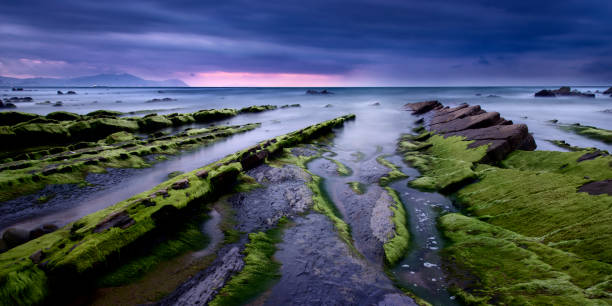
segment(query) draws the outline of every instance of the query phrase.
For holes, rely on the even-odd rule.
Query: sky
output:
[[[446,86],[482,85],[612,85],[612,1],[606,0],[426,0],[359,0],[355,1],[283,0],[250,1],[242,0],[205,1],[73,0],[4,0],[0,12],[0,75],[14,77],[73,77],[105,73],[129,73],[147,79],[157,80],[177,78],[192,86]]]

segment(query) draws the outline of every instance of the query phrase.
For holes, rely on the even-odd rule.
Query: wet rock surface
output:
[[[98,233],[104,231],[113,227],[117,227],[123,229],[125,229],[135,224],[135,220],[130,217],[126,211],[121,211],[113,213],[106,217],[97,224],[93,231],[94,233]]]
[[[347,245],[338,238],[334,226],[325,216],[314,213],[304,217],[295,219],[296,226],[286,229],[283,239],[274,257],[282,264],[280,281],[272,288],[265,302],[266,305],[345,305],[352,304],[369,305],[392,302],[396,305],[417,305],[409,298],[396,289],[380,268],[371,265],[366,261],[359,259],[351,253]]]
[[[210,302],[227,281],[236,273],[240,271],[244,266],[243,256],[240,247],[236,245],[230,245],[219,250],[219,255],[211,265],[206,269],[202,271],[182,285],[166,298],[159,303],[159,305],[205,305]]]
[[[515,150],[535,150],[536,146],[535,140],[528,130],[527,126],[523,124],[514,124],[510,121],[503,118],[496,112],[487,112],[481,109],[479,105],[471,106],[467,104],[462,104],[454,108],[444,107],[431,101],[407,104],[405,108],[413,110],[413,114],[426,114],[425,119],[425,127],[427,130],[448,136],[462,136],[469,140],[475,141],[468,146],[472,148],[484,145],[488,145],[487,154],[481,162],[496,162],[502,160],[511,152]]]
[[[345,221],[351,226],[351,234],[355,242],[355,247],[369,260],[379,264],[383,263],[384,254],[383,243],[387,241],[384,237],[393,237],[393,225],[390,218],[384,219],[392,214],[388,207],[393,203],[386,191],[377,185],[368,186],[367,192],[361,195],[355,194],[348,185],[344,184],[336,187],[338,189],[334,198],[343,213]]]
[[[408,110],[412,110],[413,114],[416,115],[423,114],[428,112],[434,109],[443,107],[442,106],[442,104],[437,101],[424,101],[426,102],[421,102],[411,103],[405,104],[404,107]]]
[[[375,158],[370,158],[372,159],[365,160],[359,164],[359,168],[357,169],[358,179],[361,182],[365,184],[375,184],[385,175],[391,170],[377,162]]]
[[[265,164],[246,172],[264,187],[258,188],[249,192],[237,194],[233,196],[228,200],[236,212],[237,230],[245,232],[259,231],[268,229],[274,226],[279,219],[284,216],[290,216],[302,213],[312,206],[312,192],[306,184],[311,180],[310,176],[299,167],[292,165],[286,165],[281,168],[271,167]]]

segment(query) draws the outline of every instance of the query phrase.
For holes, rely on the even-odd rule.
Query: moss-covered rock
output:
[[[449,214],[440,218],[440,226],[451,243],[442,253],[447,262],[446,267],[450,271],[452,290],[462,299],[469,304],[548,305],[607,305],[612,297],[609,290],[612,279],[612,265],[602,262],[582,258],[571,253],[565,252],[549,246],[538,239],[526,237],[505,229],[459,214]]]
[[[571,125],[559,125],[559,127],[567,131],[570,131],[575,133],[589,138],[598,140],[602,141],[606,143],[612,143],[612,131],[604,129],[591,126],[587,126],[578,124]]]
[[[157,228],[177,223],[179,214],[189,207],[205,205],[221,193],[227,192],[242,170],[239,160],[243,155],[252,153],[247,149],[228,156],[216,162],[169,180],[148,191],[142,193],[85,217],[65,227],[0,254],[0,293],[0,304],[35,304],[42,303],[48,295],[50,286],[47,275],[53,279],[54,291],[69,288],[78,281],[82,281],[106,268],[102,263],[109,263],[123,250]],[[273,154],[283,152],[283,148],[309,140],[340,125],[346,120],[353,119],[354,115],[338,118],[260,143],[260,146]],[[129,226],[112,226],[101,230],[100,224],[119,215],[129,222]],[[191,183],[185,189],[176,190],[170,188],[174,183],[185,178]],[[28,256],[41,250],[44,255],[40,265],[36,265]],[[201,179],[197,174],[204,171],[208,174]],[[168,196],[156,196],[162,192]]]
[[[58,112],[53,112],[48,114],[45,116],[46,118],[61,121],[70,121],[77,120],[81,118],[81,116],[75,113],[68,112],[64,111],[56,111]]]
[[[103,138],[111,134],[122,131],[129,132],[133,132],[138,131],[139,127],[138,123],[132,120],[115,118],[96,118],[82,121],[78,121],[68,125],[68,129],[73,137],[74,139],[85,140],[95,140]]]
[[[16,136],[16,140],[22,143],[35,144],[44,144],[54,142],[65,142],[70,136],[70,132],[63,124],[51,123],[28,123],[20,123],[11,129]]]
[[[40,118],[40,116],[35,114],[26,113],[13,111],[10,111],[6,112],[0,112],[0,126],[9,126],[24,122],[26,122],[36,118]]]
[[[444,192],[449,192],[476,179],[476,174],[472,169],[476,162],[480,161],[487,154],[487,146],[481,146],[474,148],[467,148],[472,141],[465,141],[463,137],[458,136],[446,137],[438,135],[431,136],[426,133],[418,136],[404,135],[400,142],[399,149],[404,155],[404,160],[419,170],[422,176],[410,182],[413,187],[428,190],[438,190]]]
[[[118,111],[102,110],[96,110],[86,114],[86,116],[93,117],[117,117],[123,114],[123,113]]]
[[[257,106],[253,106],[245,107],[239,110],[239,113],[256,113],[263,112],[269,110],[274,110],[278,108],[277,106],[273,105],[261,105]]]
[[[612,297],[602,288],[608,288],[612,253],[608,247],[611,243],[612,197],[606,194],[594,195],[578,191],[579,187],[589,182],[603,180],[612,177],[612,157],[604,154],[597,155],[590,159],[580,158],[591,151],[560,152],[552,151],[515,151],[497,166],[477,163],[484,152],[480,147],[469,149],[469,142],[459,138],[434,136],[404,137],[400,147],[406,154],[405,158],[422,171],[422,177],[414,181],[412,185],[445,191],[455,183],[457,203],[468,213],[480,219],[481,221],[455,214],[448,215],[440,219],[443,231],[453,243],[444,251],[448,264],[452,269],[457,294],[468,303],[535,304],[561,304],[569,302],[577,304],[600,304]],[[589,281],[587,275],[593,276]]]
[[[106,137],[105,142],[107,144],[111,144],[128,141],[133,140],[135,139],[134,135],[130,133],[122,131],[123,132],[120,132],[114,133]]]
[[[192,114],[195,121],[203,123],[224,119],[238,115],[238,111],[234,109],[212,109],[210,110],[201,110]]]
[[[160,116],[156,115],[154,116],[146,116],[137,121],[141,131],[142,130],[145,131],[149,131],[156,130],[168,127],[173,126],[173,122],[164,116]]]
[[[389,187],[384,188],[393,199],[394,203],[390,208],[393,213],[392,220],[394,227],[394,236],[386,242],[385,242],[383,246],[385,253],[385,261],[390,266],[394,265],[405,256],[409,248],[410,242],[410,234],[408,228],[407,214],[401,201],[397,193]]]

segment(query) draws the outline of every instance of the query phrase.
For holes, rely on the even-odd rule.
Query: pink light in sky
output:
[[[213,72],[202,72],[191,74],[181,75],[181,79],[191,86],[216,87],[296,87],[321,86],[342,86],[342,77],[338,75],[308,74],[284,73],[265,73],[243,72],[235,72],[215,71]]]

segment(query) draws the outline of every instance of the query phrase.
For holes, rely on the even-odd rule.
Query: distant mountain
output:
[[[188,85],[179,79],[172,79],[161,81],[146,80],[129,74],[103,74],[73,78],[29,78],[19,79],[21,78],[0,77],[0,86],[41,87],[54,86],[61,87],[90,87],[97,86],[120,87],[188,87]]]

